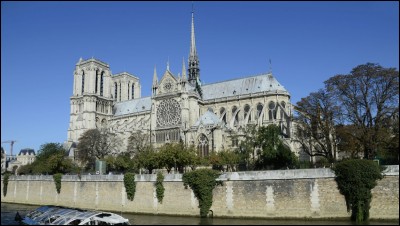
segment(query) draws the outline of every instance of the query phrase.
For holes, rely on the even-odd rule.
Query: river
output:
[[[280,220],[258,219],[243,219],[221,218],[210,218],[202,219],[198,217],[163,216],[139,214],[117,213],[128,219],[132,225],[354,225],[355,223],[350,221],[326,220]],[[22,217],[28,212],[39,207],[32,205],[15,204],[7,203],[1,203],[1,225],[17,225],[18,223],[14,220],[17,210]],[[371,221],[364,224],[369,225],[398,225],[400,221]]]

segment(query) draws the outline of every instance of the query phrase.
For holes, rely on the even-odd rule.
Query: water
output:
[[[117,213],[128,219],[132,225],[351,225],[355,224],[354,222],[341,220],[341,221],[334,220],[330,221],[326,220],[279,220],[257,219],[243,219],[221,218],[210,218],[202,219],[198,217],[188,217],[166,216],[149,215],[139,214]],[[16,212],[18,211],[22,217],[30,211],[38,208],[38,206],[6,203],[1,203],[1,225],[17,225],[18,223],[14,220]],[[365,224],[378,225],[398,225],[400,221],[371,221]]]

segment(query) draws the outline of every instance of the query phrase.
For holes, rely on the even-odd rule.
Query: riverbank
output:
[[[265,219],[349,219],[351,214],[347,212],[344,196],[338,191],[333,172],[329,169],[318,169],[284,170],[243,172],[234,172],[221,175],[218,179],[223,181],[223,186],[216,187],[213,192],[213,204],[211,208],[214,217]],[[198,202],[191,190],[184,188],[181,174],[166,174],[163,184],[165,189],[163,202],[159,203],[156,197],[155,185],[156,175],[143,174],[136,176],[136,191],[134,201],[129,201],[126,197],[126,192],[123,183],[123,175],[83,175],[80,179],[73,175],[65,175],[62,179],[61,193],[57,194],[52,176],[12,176],[9,181],[7,196],[2,198],[2,202],[41,205],[54,205],[111,211],[119,213],[135,213],[159,215],[199,216]],[[398,166],[390,166],[384,177],[372,191],[373,198],[371,204],[370,219],[393,220],[399,220],[399,185]]]

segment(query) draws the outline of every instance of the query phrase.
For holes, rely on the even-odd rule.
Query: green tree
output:
[[[266,127],[260,127],[257,136],[256,141],[258,145],[261,149],[259,157],[256,161],[256,169],[272,169],[291,168],[298,167],[298,161],[297,157],[282,141],[280,137],[280,128],[272,123]]]
[[[109,171],[124,172],[135,172],[137,171],[137,167],[135,164],[135,162],[131,157],[129,153],[122,153],[116,156],[107,156],[103,159],[105,160]]]
[[[151,146],[147,146],[145,149],[137,153],[134,157],[135,164],[139,167],[137,168],[143,168],[148,170],[150,174],[151,174],[153,170],[158,168],[160,164],[160,160],[159,155],[155,149]]]
[[[73,161],[67,156],[66,151],[60,143],[47,143],[42,145],[41,145],[35,160],[33,163],[20,167],[18,171],[21,174],[44,174],[49,173],[47,174],[64,173],[74,173],[79,172],[79,167],[73,163]]]
[[[159,151],[160,167],[164,167],[166,168],[168,173],[170,173],[171,169],[173,168],[183,174],[185,167],[190,166],[192,167],[200,160],[196,158],[196,156],[195,151],[193,147],[188,147],[186,146],[182,143],[169,143],[171,144],[166,144],[161,147]]]
[[[383,149],[391,136],[385,128],[386,122],[398,115],[399,110],[398,106],[399,102],[399,72],[394,68],[384,68],[378,64],[369,63],[353,68],[350,74],[340,75],[336,75],[325,81],[325,85],[328,91],[334,94],[336,98],[337,104],[340,108],[344,120],[344,124],[353,124],[358,131],[352,134],[353,139],[357,139],[362,146],[364,158],[369,159],[374,159],[379,149]]]
[[[256,158],[258,157],[256,152],[257,148],[258,145],[256,140],[257,136],[257,129],[256,125],[247,125],[244,129],[243,135],[238,147],[237,152],[239,156],[239,167],[246,170],[253,170],[255,166]],[[238,138],[233,138],[236,139],[240,139]]]
[[[351,159],[349,160],[345,160],[336,164],[333,169],[336,175],[335,179],[338,185],[340,193],[344,195],[346,200],[347,210],[352,212],[351,219],[360,222],[368,220],[369,216],[370,203],[372,197],[371,190],[377,185],[377,181],[383,178],[379,165],[370,160],[360,159]]]

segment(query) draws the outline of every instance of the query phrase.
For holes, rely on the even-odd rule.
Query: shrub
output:
[[[368,220],[369,216],[370,203],[372,198],[371,189],[375,187],[377,183],[377,179],[382,179],[381,169],[379,167],[376,163],[370,160],[360,159],[351,159],[349,160],[345,160],[336,164],[333,168],[336,175],[335,181],[336,179],[340,193],[344,195],[346,200],[347,211],[352,211],[351,220],[358,222],[362,222]]]
[[[159,203],[163,203],[162,202],[164,195],[165,187],[164,189],[163,183],[164,177],[162,173],[160,172],[157,173],[156,186],[156,190],[157,198]]]
[[[218,185],[222,185],[222,181],[216,181],[220,174],[220,173],[214,170],[208,169],[200,169],[183,174],[182,178],[184,183],[185,189],[187,189],[188,184],[193,191],[199,202],[200,214],[201,217],[206,217],[212,205],[212,197],[213,199],[212,193],[213,189]]]
[[[10,174],[9,173],[5,173],[4,175],[3,182],[3,196],[5,197],[7,194],[7,190],[9,178]]]
[[[133,201],[135,193],[136,188],[135,175],[136,174],[130,173],[126,173],[124,176],[124,185],[126,190],[127,196],[127,198],[131,201]]]
[[[62,174],[60,173],[55,174],[53,176],[53,180],[54,180],[57,192],[59,195],[61,188],[61,182]]]

